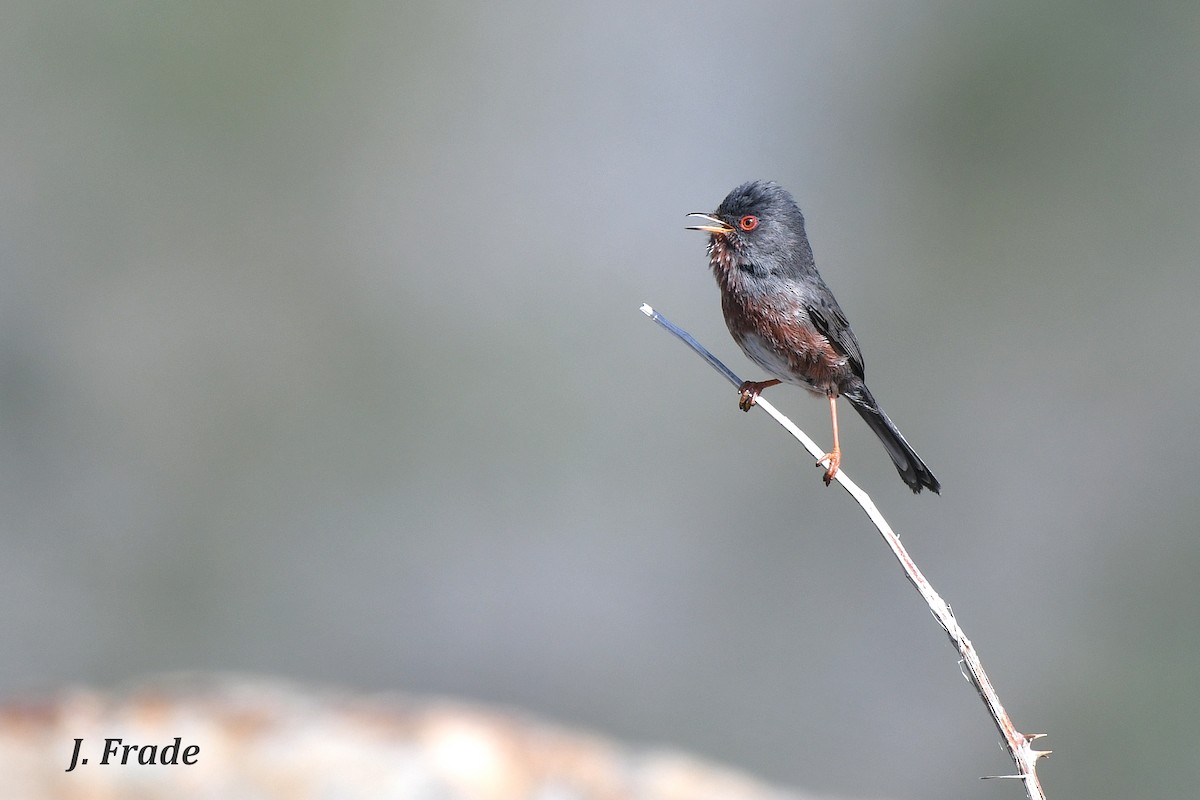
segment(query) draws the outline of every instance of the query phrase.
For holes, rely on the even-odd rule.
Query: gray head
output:
[[[806,235],[803,215],[789,192],[773,181],[751,181],[740,186],[729,193],[713,214],[689,214],[703,218],[714,224],[693,226],[688,229],[705,231],[712,235],[712,243],[739,266],[752,267],[753,271],[786,275],[813,268],[813,257]]]

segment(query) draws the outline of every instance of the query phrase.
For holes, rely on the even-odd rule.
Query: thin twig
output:
[[[1036,761],[1052,752],[1035,750],[1031,744],[1045,734],[1023,734],[1016,729],[1000,701],[973,646],[959,625],[950,607],[930,585],[907,552],[897,536],[868,495],[840,469],[834,477],[861,506],[878,529],[904,570],[907,578],[918,591],[959,652],[966,670],[965,675],[978,692],[1003,739],[1018,772],[1014,775],[986,777],[1021,779],[1030,800],[1046,800],[1036,773]],[[743,383],[734,373],[686,332],[672,323],[648,305],[642,304],[642,312],[687,344],[737,388]],[[814,458],[821,458],[825,455],[815,442],[759,395],[754,406],[761,408],[804,445]]]

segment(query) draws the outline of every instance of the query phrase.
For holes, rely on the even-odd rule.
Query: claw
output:
[[[821,467],[826,462],[828,462],[828,467],[823,477],[824,485],[829,486],[839,471],[841,456],[840,449],[836,448],[834,450],[824,455],[815,465]]]
[[[757,401],[760,391],[751,389],[748,382],[742,384],[739,390],[739,408],[745,412],[749,411]]]
[[[759,396],[765,388],[779,384],[781,381],[776,379],[760,382],[750,381],[743,382],[739,388],[739,408],[747,413],[755,404]]]

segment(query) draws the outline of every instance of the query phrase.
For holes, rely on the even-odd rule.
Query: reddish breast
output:
[[[730,334],[750,358],[773,375],[788,382],[802,385],[821,394],[838,394],[840,381],[845,375],[847,360],[834,349],[828,340],[807,322],[807,315],[773,298],[745,291],[734,269],[717,276],[722,292],[722,309]]]

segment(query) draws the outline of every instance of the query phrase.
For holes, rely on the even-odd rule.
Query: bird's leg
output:
[[[833,448],[831,452],[825,454],[816,464],[819,468],[827,460],[829,465],[823,477],[824,482],[828,487],[839,470],[841,457],[836,400],[836,395],[830,394],[829,399],[832,423],[833,443]]]
[[[747,413],[753,407],[758,397],[764,389],[781,383],[780,379],[773,379],[761,382],[747,381],[743,382],[739,388],[739,408]]]

